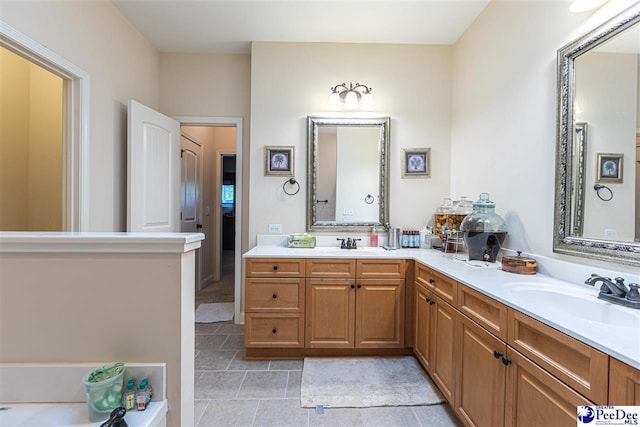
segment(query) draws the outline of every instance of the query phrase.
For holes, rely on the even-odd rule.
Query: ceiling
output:
[[[251,41],[290,42],[392,43],[405,44],[454,44],[485,7],[490,0],[354,0],[292,0],[286,1],[260,0],[112,0],[115,5],[130,22],[161,52],[210,53],[249,53]]]

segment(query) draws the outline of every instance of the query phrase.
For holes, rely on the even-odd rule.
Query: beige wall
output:
[[[327,102],[331,87],[338,83],[358,82],[372,87],[378,113],[391,116],[390,218],[392,226],[417,229],[426,224],[435,209],[449,193],[450,127],[451,46],[331,44],[284,43],[252,43],[251,116],[250,177],[249,246],[255,245],[255,234],[267,232],[269,223],[281,223],[284,234],[304,231],[306,227],[306,199],[307,151],[306,116],[328,111]],[[282,192],[283,177],[264,176],[263,147],[272,145],[295,146],[295,172],[302,188],[296,196],[287,196]],[[431,147],[432,159],[432,178],[423,180],[401,180],[400,159],[401,148]]]
[[[2,20],[17,30],[61,56],[90,75],[89,157],[90,187],[89,229],[93,231],[120,231],[126,228],[126,106],[128,98],[133,98],[153,108],[158,108],[159,92],[159,55],[155,49],[121,14],[110,1],[103,0],[73,2],[59,1],[2,2]]]
[[[454,47],[453,60],[451,164],[452,194],[469,194],[475,200],[480,192],[490,192],[498,213],[506,219],[509,231],[505,245],[510,248],[584,264],[603,265],[619,270],[632,271],[632,267],[603,263],[582,258],[562,256],[552,253],[554,205],[556,122],[556,53],[558,49],[623,10],[631,1],[612,1],[595,12],[575,14],[568,10],[569,2],[491,2]]]
[[[248,213],[250,208],[248,170],[249,172],[249,132],[251,96],[250,92],[251,70],[251,55],[227,54],[201,54],[161,53],[160,58],[160,111],[170,116],[235,117],[243,117],[242,141],[243,153],[243,169],[244,173],[242,206],[244,211],[243,219],[242,252],[248,250]]]
[[[2,108],[0,132],[1,166],[0,197],[2,201],[0,213],[0,229],[8,231],[62,231],[62,191],[63,185],[62,168],[62,79],[33,64],[2,47],[0,51],[1,88],[0,93]]]

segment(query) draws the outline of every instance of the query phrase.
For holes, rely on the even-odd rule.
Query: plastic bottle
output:
[[[378,245],[378,235],[375,225],[372,229],[370,236],[370,246],[373,247],[377,247]]]
[[[430,230],[425,226],[423,226],[419,233],[420,241],[420,245],[419,247],[423,249],[427,249],[431,248],[431,238],[432,234]]]
[[[135,395],[136,403],[136,407],[138,411],[144,411],[147,407],[150,401],[152,396],[152,392],[151,388],[148,384],[148,379],[144,378],[140,383],[138,390]]]
[[[402,241],[401,245],[404,249],[405,248],[409,247],[409,237],[408,232],[407,230],[403,230],[402,233]]]
[[[135,385],[135,381],[132,377],[127,383],[125,391],[123,393],[122,401],[122,405],[128,412],[136,408],[136,403],[135,399],[136,393]]]

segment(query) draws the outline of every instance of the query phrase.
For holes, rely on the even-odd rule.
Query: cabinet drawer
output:
[[[303,259],[287,258],[246,258],[246,276],[261,277],[277,276],[280,277],[304,277],[305,273],[305,264]]]
[[[307,277],[319,277],[342,278],[351,278],[355,277],[356,267],[356,263],[355,259],[347,259],[337,258],[327,259],[317,258],[315,259],[311,258],[306,260],[306,271]]]
[[[251,312],[256,311],[303,312],[304,302],[305,279],[283,278],[285,279],[257,278],[247,278],[245,281],[246,302],[245,311]]]
[[[463,285],[458,285],[458,307],[459,311],[504,341],[507,341],[507,307],[503,304],[475,290]]]
[[[406,260],[402,259],[387,260],[383,259],[358,259],[356,265],[356,277],[359,278],[395,279],[404,279],[405,275]]]
[[[432,270],[416,262],[415,273],[415,281],[428,289],[433,291],[436,295],[442,298],[446,302],[457,308],[458,288],[458,283],[454,280],[442,274]]]
[[[603,405],[607,403],[608,378],[608,356],[584,343],[573,338],[528,316],[509,308],[508,313],[508,344],[593,402],[597,405]]]
[[[303,347],[304,343],[304,316],[300,314],[283,314],[261,313],[246,313],[245,318],[245,347]]]

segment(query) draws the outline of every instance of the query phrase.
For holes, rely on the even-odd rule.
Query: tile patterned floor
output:
[[[230,322],[205,324],[196,324],[195,387],[195,418],[197,427],[214,426],[218,427],[229,426],[235,427],[252,426],[303,427],[332,426],[390,427],[394,426],[413,427],[459,426],[448,405],[403,407],[351,408],[326,408],[323,414],[317,414],[315,409],[300,408],[300,391],[303,360],[285,361],[244,361],[244,327]]]

